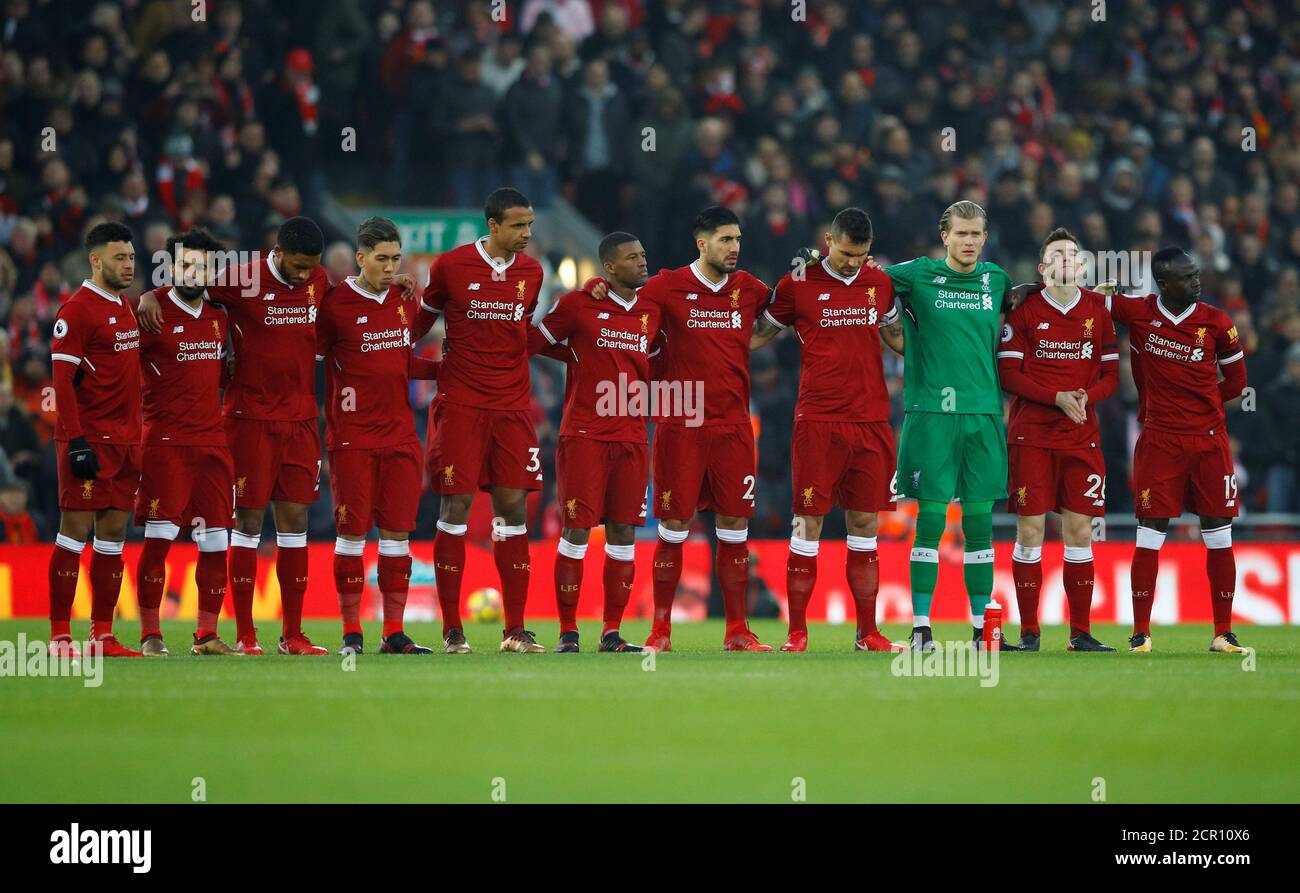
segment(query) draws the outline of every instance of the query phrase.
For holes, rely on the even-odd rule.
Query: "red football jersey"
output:
[[[429,329],[438,313],[445,317],[446,336],[443,346],[444,357],[438,380],[439,399],[480,409],[518,411],[530,408],[530,382],[527,343],[530,318],[536,307],[542,283],[542,268],[536,260],[524,254],[515,254],[510,261],[500,265],[485,250],[486,237],[439,255],[431,269],[429,282],[421,302],[421,320],[414,333],[416,341]]]
[[[893,324],[898,318],[891,278],[882,270],[860,269],[849,279],[834,272],[824,258],[821,263],[806,268],[801,281],[788,272],[778,283],[773,298],[763,315],[781,329],[793,325],[801,346],[800,385],[795,419],[852,422],[889,421],[890,399],[884,379],[879,326]]]
[[[329,450],[372,448],[418,442],[409,395],[411,354],[411,327],[417,308],[417,300],[404,301],[399,287],[393,285],[382,295],[366,290],[351,276],[331,289],[317,318],[317,356],[325,362],[327,385],[326,420],[326,445]]]
[[[1090,290],[1077,289],[1075,298],[1064,308],[1040,291],[1033,293],[1005,318],[997,355],[1000,368],[1010,363],[1048,391],[1054,400],[1057,391],[1089,390],[1102,376],[1102,363],[1118,363],[1118,349],[1114,326],[1103,295]],[[1053,449],[1076,449],[1100,444],[1100,432],[1093,401],[1086,405],[1087,420],[1080,425],[1070,420],[1054,402],[1049,405],[1017,395],[1012,400],[1008,430],[1008,442]]]
[[[598,440],[647,443],[646,421],[651,409],[650,356],[655,350],[660,317],[658,305],[636,296],[627,305],[613,290],[601,301],[578,290],[563,295],[529,335],[529,353],[536,353],[558,345],[565,345],[573,356],[568,368],[561,434]]]
[[[162,332],[157,335],[142,333],[140,359],[143,382],[144,440],[148,445],[227,446],[227,440],[221,416],[221,392],[227,330],[226,312],[202,300],[197,310],[192,310],[169,288],[159,288],[153,292],[162,310]]]
[[[77,366],[74,382],[77,414],[83,436],[91,443],[140,444],[142,428],[141,417],[140,331],[132,309],[121,297],[102,290],[88,280],[60,307],[56,317],[51,344],[52,360],[71,363]],[[79,435],[75,432],[68,432],[61,415],[56,421],[55,440],[68,441]]]
[[[669,383],[682,382],[687,389],[703,381],[704,405],[704,425],[725,425],[749,422],[750,379],[749,374],[749,343],[754,320],[771,295],[768,286],[747,272],[735,270],[718,283],[709,283],[693,264],[674,270],[660,270],[637,294],[659,304],[661,313],[660,329],[663,340],[661,378]],[[683,414],[675,413],[658,420],[665,424],[685,425],[688,420]]]
[[[1225,422],[1223,404],[1218,387],[1218,367],[1242,361],[1244,354],[1235,325],[1222,311],[1202,302],[1193,303],[1177,317],[1167,310],[1156,294],[1141,298],[1116,297],[1107,301],[1114,320],[1128,327],[1144,422],[1147,426],[1174,433],[1193,434],[1217,433],[1223,430]]]
[[[284,421],[315,419],[317,415],[315,392],[315,324],[321,301],[330,287],[324,268],[318,265],[302,285],[292,288],[276,269],[272,254],[245,266],[238,271],[238,282],[253,282],[249,290],[237,283],[214,285],[207,288],[211,299],[227,308],[236,367],[225,396],[225,414],[242,418]]]

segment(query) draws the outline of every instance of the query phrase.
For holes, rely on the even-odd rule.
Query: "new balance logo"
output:
[[[1161,320],[1153,320],[1150,324],[1153,328],[1158,328],[1162,326]]]
[[[368,316],[363,315],[358,317],[355,324],[364,324],[368,322]]]
[[[934,284],[946,284],[947,280],[947,276],[939,275],[933,279]]]
[[[686,301],[698,301],[698,293],[689,293],[686,297]]]
[[[1050,329],[1050,323],[1046,322],[1041,322],[1038,326],[1038,330],[1046,330]]]
[[[819,294],[817,300],[820,301],[826,301],[830,300],[831,295],[828,293]]]
[[[606,320],[610,318],[610,314],[606,312],[599,313],[597,318],[601,320]]]
[[[114,316],[110,316],[108,319],[108,323],[111,324],[116,324],[117,320],[118,319]]]
[[[184,325],[178,325],[173,328],[172,333],[175,334],[183,333],[184,329]]]
[[[473,282],[468,285],[468,290],[473,291],[477,291],[481,289],[481,284],[477,282]]]
[[[275,297],[275,293],[266,293],[263,297],[263,301],[274,301]]]

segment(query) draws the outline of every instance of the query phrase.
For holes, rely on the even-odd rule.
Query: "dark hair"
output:
[[[874,233],[871,221],[866,212],[856,207],[849,207],[838,212],[832,222],[831,230],[833,238],[845,237],[850,242],[856,244],[864,244],[869,242],[873,239]]]
[[[401,241],[399,232],[395,224],[388,218],[377,216],[372,216],[362,221],[357,230],[357,241],[359,246],[367,250],[372,250],[379,244],[385,242],[396,242],[400,245]]]
[[[531,208],[531,203],[520,191],[509,187],[502,187],[492,192],[488,197],[485,203],[484,210],[485,218],[489,221],[495,220],[499,223],[504,221],[506,211],[515,207]]]
[[[300,215],[285,220],[280,226],[277,232],[277,243],[284,254],[318,256],[323,254],[324,240],[321,228],[311,219]]]
[[[1077,248],[1081,248],[1080,242],[1076,236],[1067,229],[1063,227],[1057,227],[1047,234],[1040,246],[1039,253],[1039,259],[1041,263],[1044,260],[1045,252],[1049,244],[1059,241],[1070,241],[1074,243]]]
[[[112,222],[103,222],[91,228],[85,237],[84,246],[86,250],[93,251],[111,242],[125,242],[130,243],[132,239],[132,234],[129,228],[120,223]]]
[[[1175,261],[1182,257],[1189,257],[1184,250],[1175,246],[1169,246],[1158,251],[1152,256],[1151,270],[1154,277],[1159,281],[1167,274],[1169,266]]]
[[[635,235],[622,231],[617,231],[603,237],[598,248],[598,256],[602,263],[613,259],[619,246],[631,242],[639,241]]]
[[[739,225],[740,221],[736,214],[726,207],[716,205],[705,208],[698,214],[693,223],[692,230],[693,238],[697,238],[702,234],[711,234],[721,227],[728,225]]]
[[[173,243],[185,249],[199,250],[205,252],[219,252],[224,250],[224,245],[205,229],[201,228],[194,228],[174,238]]]

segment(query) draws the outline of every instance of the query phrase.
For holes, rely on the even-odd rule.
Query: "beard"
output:
[[[205,290],[203,286],[184,286],[178,285],[174,287],[176,294],[184,300],[191,301],[201,296]]]
[[[105,266],[102,270],[102,277],[105,283],[113,290],[120,291],[126,288],[133,280],[133,273],[129,278],[124,276],[121,272],[116,271],[112,271]]]

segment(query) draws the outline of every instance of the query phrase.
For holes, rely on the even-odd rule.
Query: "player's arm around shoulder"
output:
[[[769,343],[783,330],[793,323],[796,310],[794,295],[794,281],[792,273],[787,273],[778,282],[775,288],[771,291],[765,304],[755,318],[749,345],[751,351],[758,349]]]

